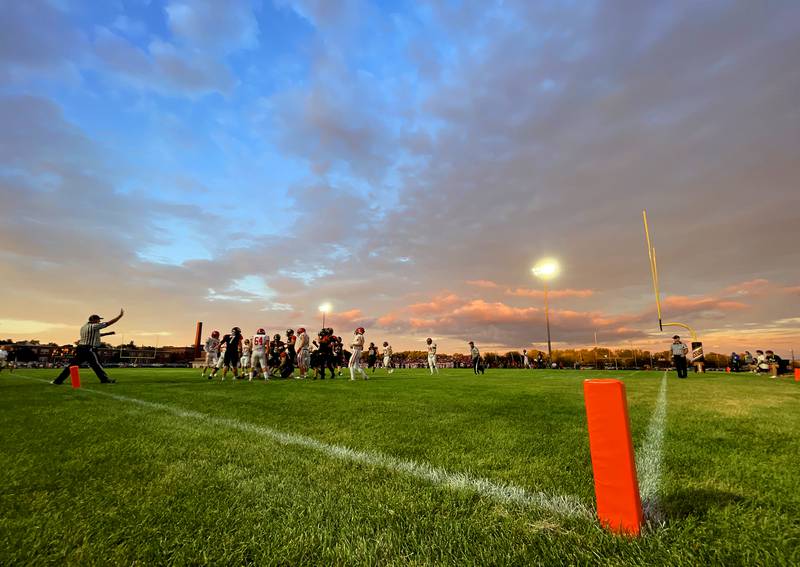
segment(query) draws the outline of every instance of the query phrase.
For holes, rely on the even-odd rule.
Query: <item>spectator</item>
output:
[[[756,350],[755,367],[752,372],[756,373],[767,372],[769,369],[764,351],[760,350]]]
[[[767,350],[765,354],[767,363],[771,378],[777,378],[780,373],[782,362],[783,362],[781,358],[771,350]]]

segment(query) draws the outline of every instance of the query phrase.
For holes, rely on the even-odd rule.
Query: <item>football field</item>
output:
[[[101,386],[90,371],[82,369],[82,389],[47,384],[58,371],[26,370],[0,374],[0,564],[152,564],[156,563],[267,564],[732,564],[789,565],[800,561],[800,385],[789,378],[774,379],[748,374],[709,374],[682,380],[662,372],[488,370],[485,376],[474,376],[470,370],[445,370],[433,378],[424,370],[377,371],[368,382],[347,380],[246,382],[210,381],[191,369],[111,369],[116,385]],[[604,532],[594,518],[594,492],[582,387],[583,378],[618,377],[625,381],[641,491],[649,520],[641,538],[629,539]]]

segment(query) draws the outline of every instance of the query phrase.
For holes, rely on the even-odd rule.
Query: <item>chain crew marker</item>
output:
[[[638,536],[643,522],[643,513],[637,477],[627,404],[624,384],[620,380],[608,379],[584,380],[584,392],[597,506],[598,519],[602,525],[617,533]]]

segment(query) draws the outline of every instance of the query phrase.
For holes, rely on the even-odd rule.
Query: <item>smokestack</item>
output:
[[[194,343],[195,354],[195,358],[198,358],[200,355],[200,346],[201,342],[202,330],[203,322],[197,322],[196,328],[195,345]]]

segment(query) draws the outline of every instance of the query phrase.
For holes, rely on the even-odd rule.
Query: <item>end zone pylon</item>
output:
[[[73,389],[80,388],[81,384],[80,381],[80,377],[79,366],[74,366],[70,366],[70,370],[71,384]]]
[[[613,379],[584,380],[584,391],[598,518],[601,524],[614,532],[636,536],[640,534],[644,518],[639,490],[624,383]]]

